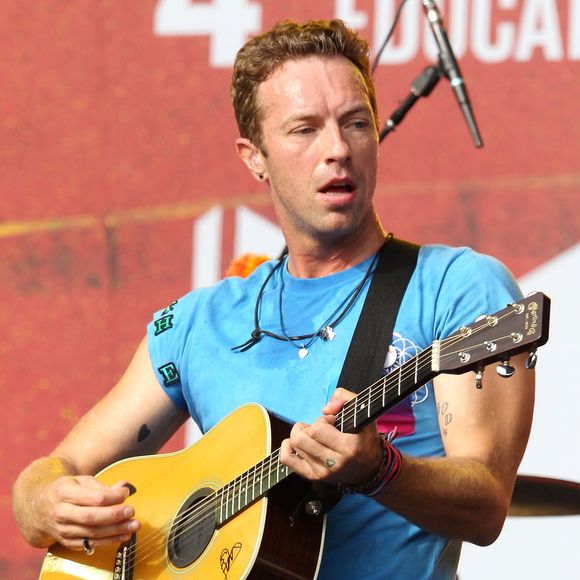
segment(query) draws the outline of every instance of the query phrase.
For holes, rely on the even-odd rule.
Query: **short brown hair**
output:
[[[261,129],[262,113],[258,106],[257,97],[259,85],[273,74],[284,62],[310,56],[344,56],[352,62],[360,72],[366,87],[376,124],[378,129],[378,112],[375,89],[369,66],[369,48],[366,41],[339,19],[330,20],[308,21],[302,24],[288,20],[280,22],[270,30],[249,40],[238,52],[235,60],[231,85],[231,93],[236,119],[241,137],[247,138],[263,150]]]

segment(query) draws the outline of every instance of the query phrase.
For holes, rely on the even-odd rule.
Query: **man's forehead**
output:
[[[354,63],[345,57],[341,55],[323,56],[325,55],[311,55],[307,56],[288,59],[282,62],[269,76],[261,85],[266,84],[273,84],[291,78],[302,78],[307,79],[308,72],[318,65],[326,65],[330,64],[334,68],[343,67],[351,72],[352,78],[364,86],[364,81],[361,73]],[[315,78],[310,78],[314,85],[319,79]]]
[[[361,73],[354,63],[341,55],[331,56],[320,56],[316,55],[286,60],[264,81],[260,85],[258,91],[258,100],[262,113],[276,104],[279,99],[288,99],[298,104],[316,92],[321,83],[333,84],[337,76],[342,82],[349,77],[353,82],[348,85],[359,93],[363,101],[368,103],[369,99],[368,90]]]

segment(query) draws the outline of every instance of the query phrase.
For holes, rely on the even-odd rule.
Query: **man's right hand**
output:
[[[56,541],[69,549],[78,550],[83,549],[83,539],[87,537],[92,547],[112,543],[119,543],[130,540],[131,534],[140,529],[140,522],[134,518],[134,508],[124,503],[130,493],[127,483],[122,481],[110,487],[104,485],[91,476],[79,475],[77,476],[63,476],[50,483],[38,499],[36,514],[38,521],[38,527],[46,533],[47,538],[39,543],[46,545]]]
[[[147,340],[143,339],[128,368],[112,390],[81,418],[53,452],[34,461],[24,469],[15,482],[13,490],[13,509],[24,538],[33,546],[45,548],[57,541],[69,549],[82,550],[85,537],[91,547],[125,541],[140,527],[133,510],[125,501],[130,493],[126,482],[122,481],[107,487],[88,474],[97,474],[111,464],[124,458],[157,453],[170,436],[181,426],[188,416],[186,409],[178,409],[159,385],[148,354]],[[141,437],[144,426],[147,436]]]

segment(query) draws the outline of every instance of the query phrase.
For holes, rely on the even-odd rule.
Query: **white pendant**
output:
[[[309,353],[308,349],[307,349],[304,347],[303,347],[299,349],[298,354],[298,355],[300,359],[304,359]]]

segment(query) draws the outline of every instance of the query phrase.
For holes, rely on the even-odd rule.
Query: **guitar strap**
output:
[[[338,382],[338,386],[342,386],[358,394],[382,376],[388,347],[391,343],[396,318],[409,281],[416,267],[420,246],[393,237],[384,245],[364,303],[363,308],[352,338]]]

